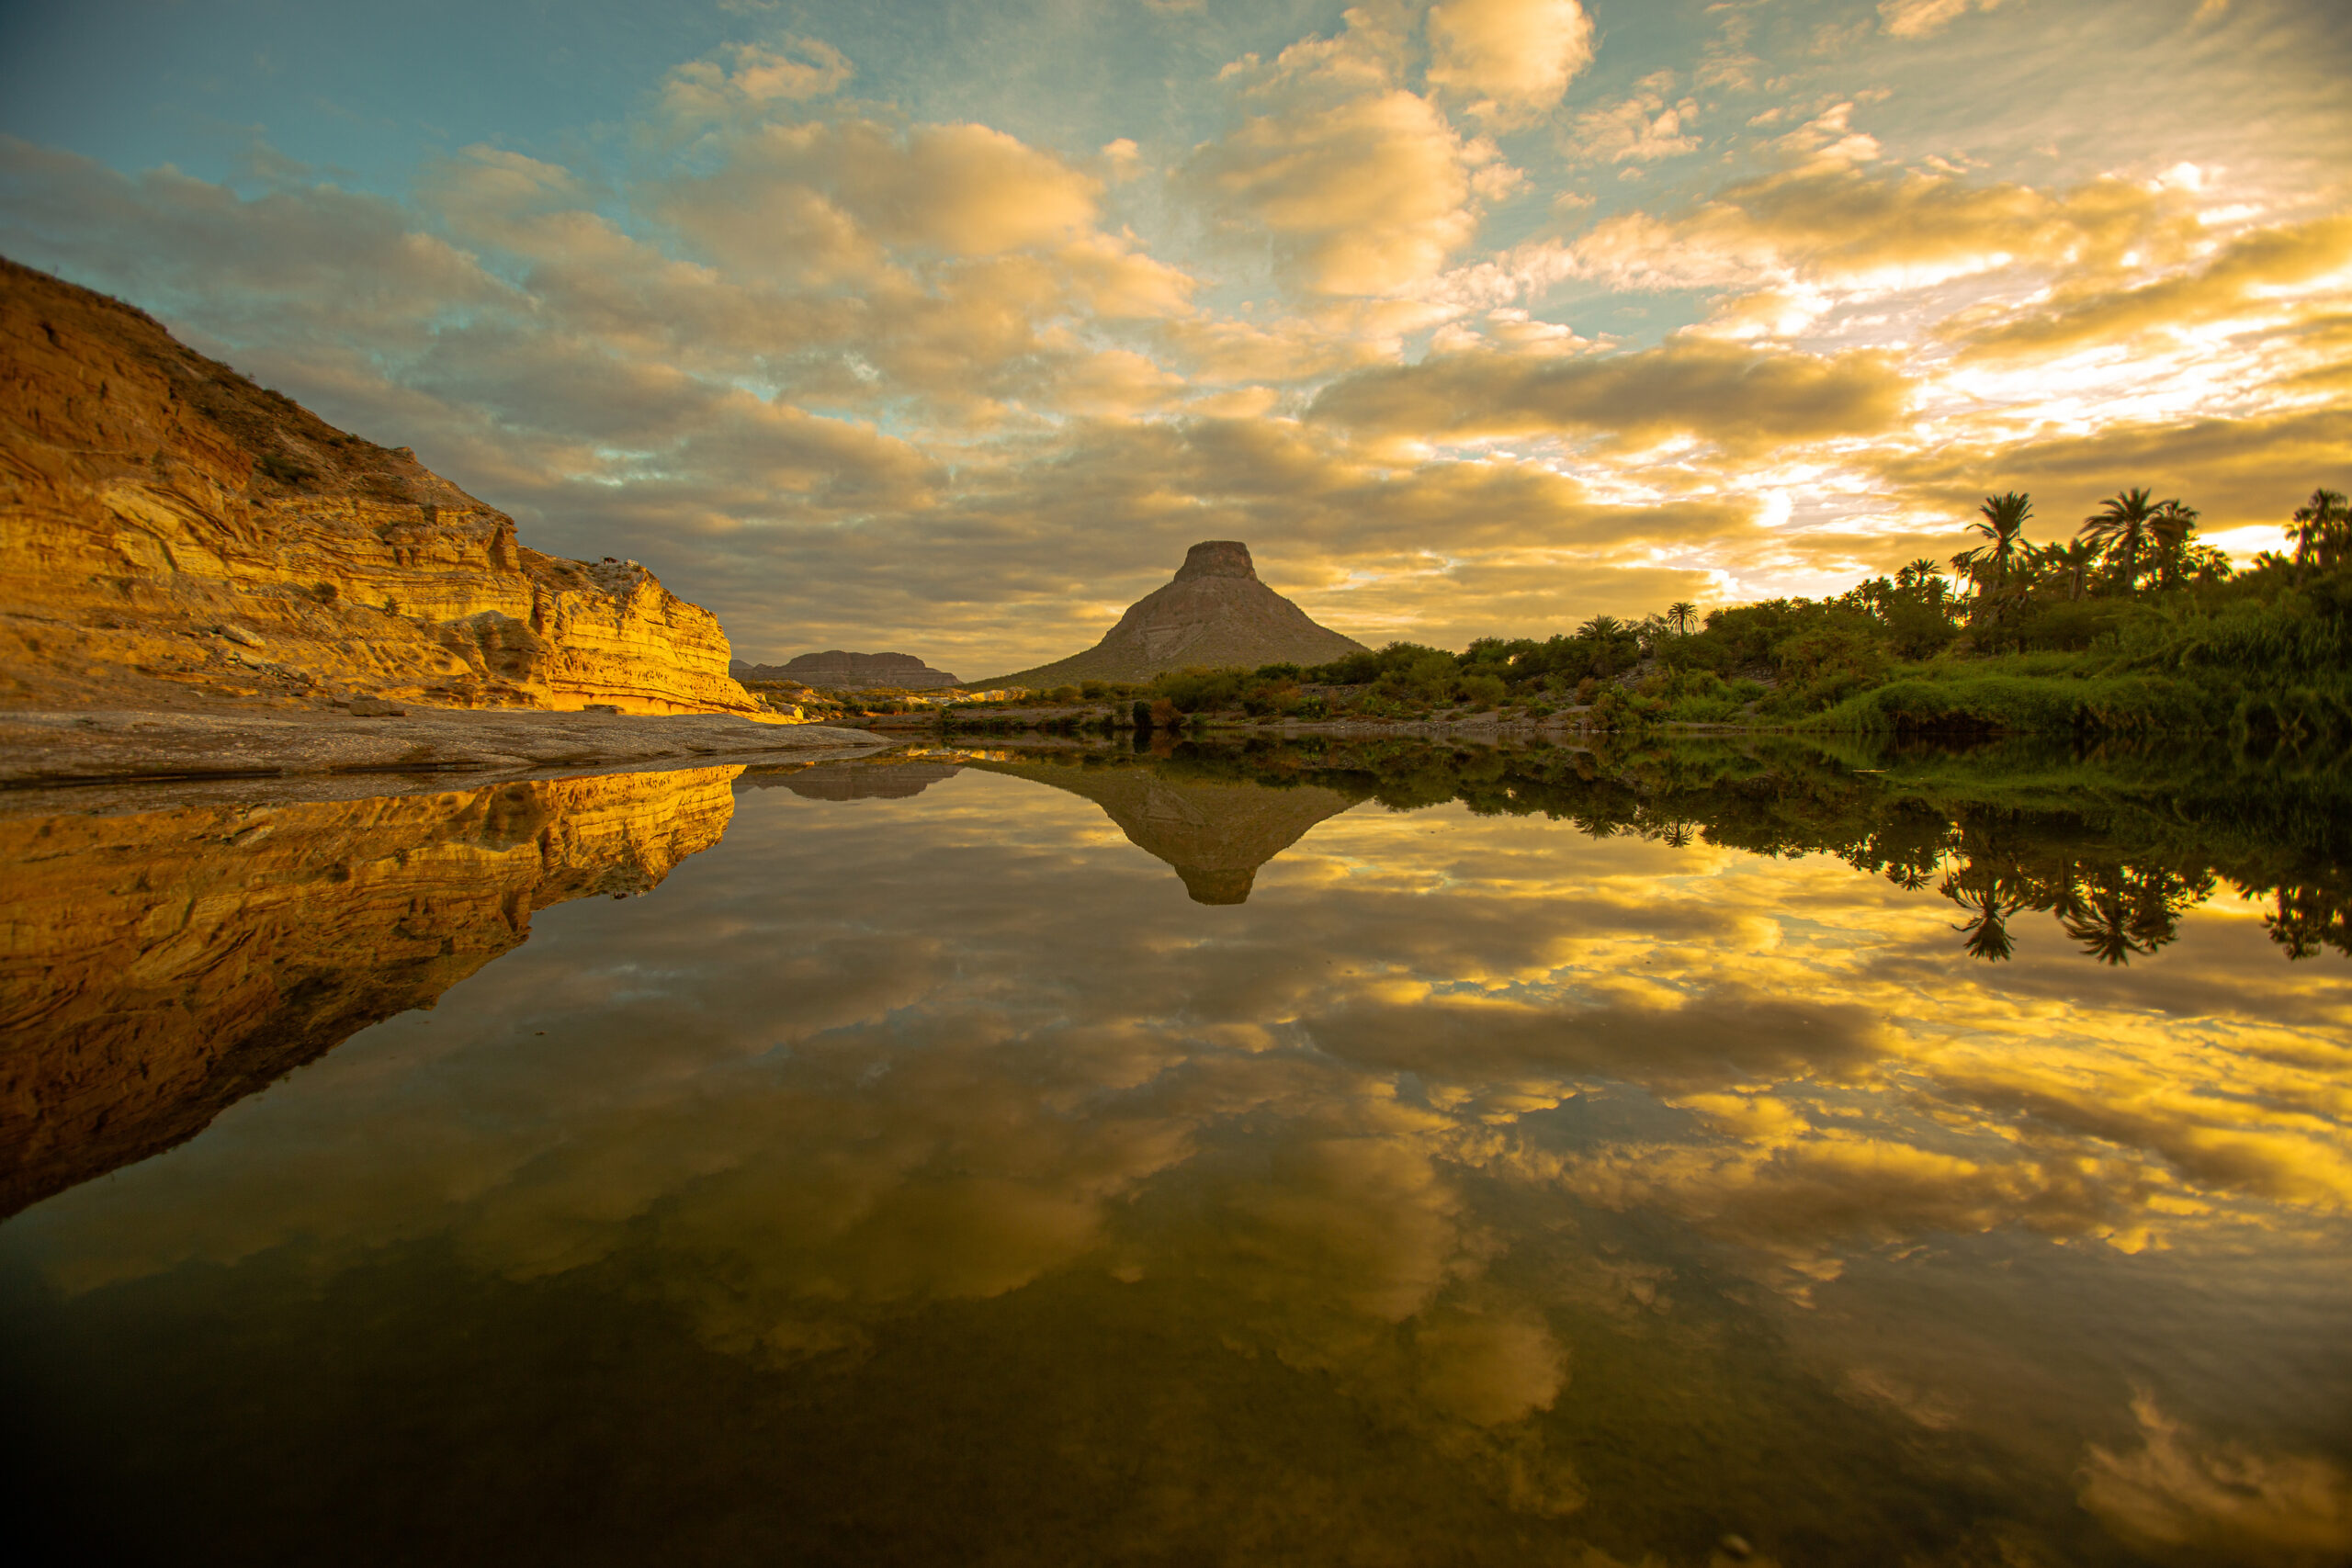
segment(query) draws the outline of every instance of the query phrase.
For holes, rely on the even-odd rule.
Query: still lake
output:
[[[1815,752],[1758,745],[1598,757],[1389,745],[1314,750],[947,750],[798,769],[722,768],[300,801],[205,789],[3,817],[7,1222],[0,1225],[0,1375],[14,1531],[115,1562],[2331,1564],[2352,1561],[2352,830],[2340,782],[2283,765],[2183,782],[2177,759]]]

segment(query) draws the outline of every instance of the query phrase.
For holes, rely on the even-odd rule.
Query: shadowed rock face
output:
[[[1363,797],[1316,785],[1272,788],[1259,784],[1170,776],[1142,762],[1092,767],[1047,761],[976,760],[967,766],[1027,779],[1079,795],[1099,805],[1134,844],[1171,865],[1195,903],[1235,906],[1248,900],[1257,869],[1300,840],[1314,826],[1353,807]]]
[[[8,889],[8,939],[0,964],[0,1215],[193,1137],[222,1111],[377,1021],[421,1006],[526,939],[533,911],[577,897],[649,891],[679,862],[718,842],[732,814],[734,766],[507,784],[415,795],[256,807],[208,806],[136,815],[0,818],[0,873]]]
[[[1363,644],[1320,626],[1258,579],[1247,546],[1238,541],[1206,541],[1193,546],[1172,581],[1136,603],[1096,647],[1079,655],[988,682],[1045,686],[1084,680],[1143,681],[1168,671],[1193,667],[1257,666],[1274,662],[1324,663],[1363,649]]]
[[[783,665],[752,665],[739,661],[730,668],[740,680],[788,680],[819,689],[853,690],[873,689],[938,690],[960,684],[955,674],[931,668],[916,656],[892,652],[872,654],[836,650],[799,655]]]
[[[407,448],[387,449],[334,427],[288,400],[187,348],[141,311],[0,258],[0,701],[172,707],[197,691],[218,700],[311,702],[339,692],[455,707],[580,708],[592,702],[635,713],[753,712],[759,705],[727,671],[729,647],[714,615],[673,595],[636,561],[571,562],[521,547],[512,520],[426,469]]]

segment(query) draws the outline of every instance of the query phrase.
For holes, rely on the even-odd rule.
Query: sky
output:
[[[526,544],[566,556],[634,558],[722,619],[740,656],[767,661],[824,648],[904,651],[975,678],[1078,651],[1207,537],[1248,541],[1268,582],[1367,644],[1550,635],[1591,615],[1826,592],[1919,557],[1949,558],[1987,491],[2030,491],[2030,539],[2064,538],[2104,494],[2143,484],[2201,509],[2209,537],[2244,563],[2313,487],[2352,488],[2352,9],[2321,0],[1449,0],[1343,6],[1296,0],[714,0],[708,4],[425,0],[398,8],[270,0],[0,6],[0,252],[147,308],[185,340],[514,514]]]

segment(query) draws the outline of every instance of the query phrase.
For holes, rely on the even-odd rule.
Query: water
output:
[[[1741,753],[1496,756],[1396,746],[1317,754],[959,752],[792,772],[716,769],[313,803],[203,792],[147,809],[0,818],[9,883],[7,1223],[0,1227],[0,1342],[15,1518],[97,1561],[285,1562],[2330,1563],[2352,1561],[2352,1156],[2345,817],[2329,774],[2183,779],[2174,760]]]

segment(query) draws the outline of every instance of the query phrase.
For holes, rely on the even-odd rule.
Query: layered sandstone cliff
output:
[[[1270,663],[1321,664],[1365,650],[1362,643],[1321,626],[1257,577],[1249,547],[1239,541],[1206,541],[1193,545],[1171,581],[1136,603],[1093,649],[1057,661],[996,679],[985,684],[1039,687],[1090,679],[1138,682],[1170,671],[1193,667],[1257,667]]]
[[[732,816],[735,766],[503,784],[415,795],[263,807],[202,807],[135,815],[0,818],[0,870],[10,893],[0,985],[0,1214],[192,1137],[224,1109],[375,1022],[420,1006],[526,939],[532,912],[571,898],[648,891],[682,860],[717,843]]]
[[[757,712],[761,705],[728,673],[729,646],[714,615],[673,595],[635,561],[574,562],[521,547],[512,520],[424,468],[407,449],[377,447],[179,344],[147,315],[116,301],[0,258],[0,703],[98,702],[127,707],[175,694],[307,705],[357,694],[457,707],[618,708],[631,713]]]

